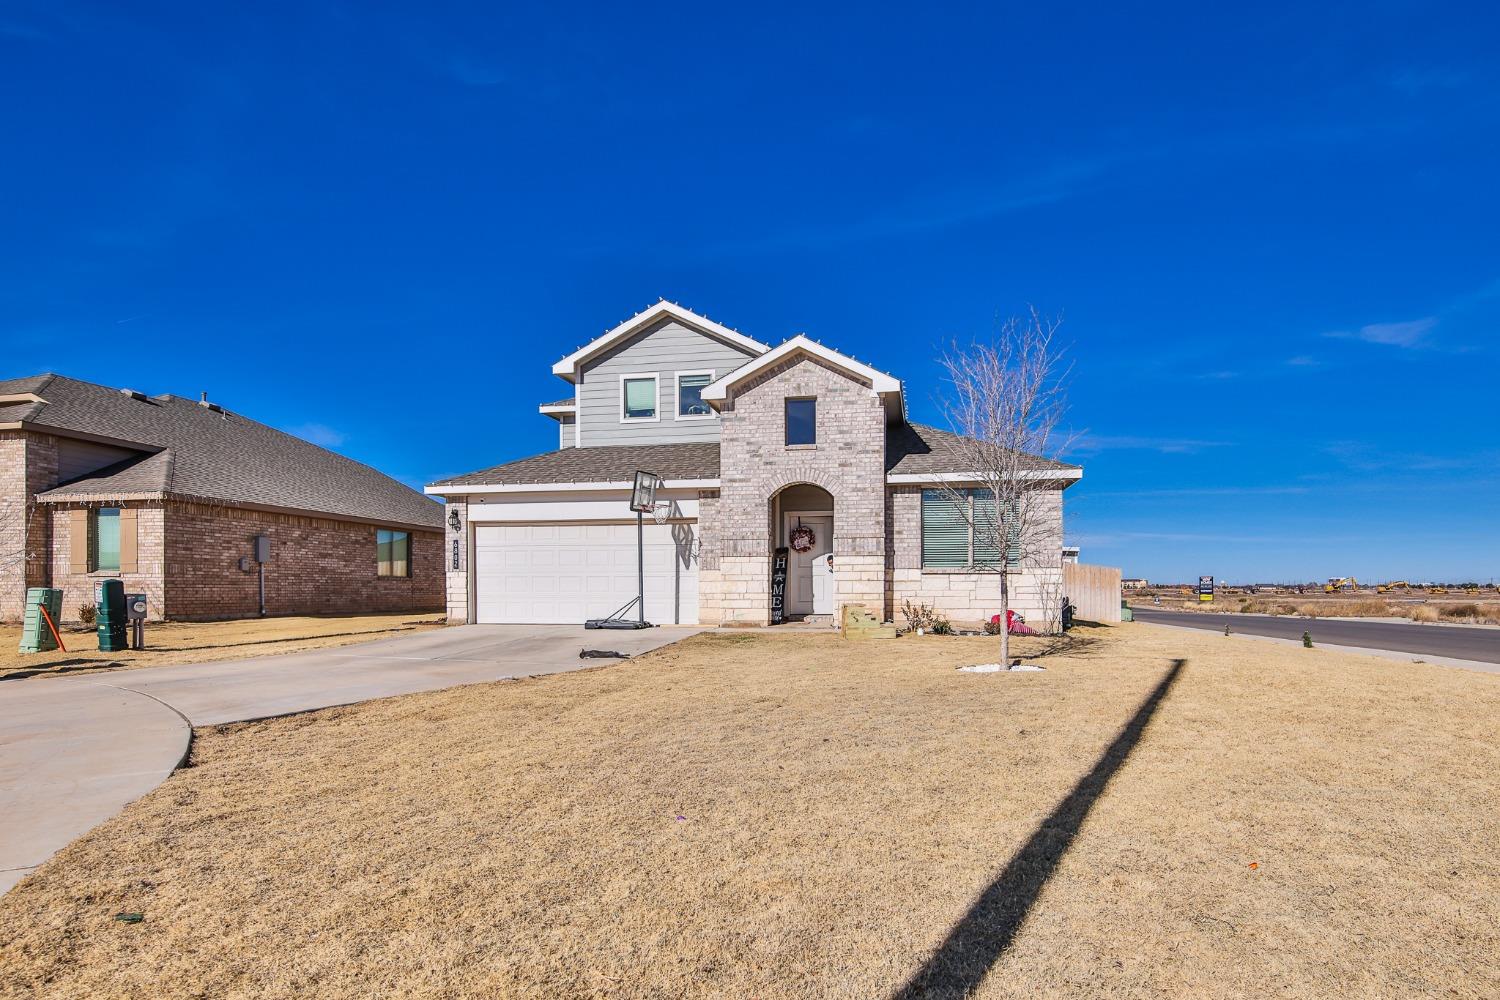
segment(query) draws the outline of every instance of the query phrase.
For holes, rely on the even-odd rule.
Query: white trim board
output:
[[[984,481],[985,477],[972,473],[923,473],[919,474],[887,474],[886,481],[890,485],[923,484],[975,483]],[[1057,469],[1055,470],[1036,470],[1023,474],[1022,480],[1058,481],[1075,482],[1081,480],[1083,474],[1081,469]]]
[[[623,490],[629,492],[633,487],[633,483],[624,481],[618,482],[601,481],[597,482],[562,483],[494,484],[489,485],[437,484],[425,487],[423,492],[429,495],[452,496],[491,494],[554,492],[609,491]],[[686,489],[716,489],[720,487],[720,479],[691,479],[665,480],[661,490]]]
[[[423,491],[426,495],[449,496],[519,493],[630,490],[633,484],[625,481],[594,481],[586,482],[495,484],[437,484],[426,486]],[[980,482],[980,477],[970,473],[925,473],[921,474],[890,474],[885,477],[886,485],[917,485]],[[1059,470],[1039,470],[1025,475],[1027,480],[1076,482],[1082,479],[1082,470],[1063,469]],[[719,477],[694,479],[664,480],[663,490],[678,489],[718,489],[722,485]]]
[[[665,316],[673,318],[691,328],[758,355],[771,350],[769,346],[678,305],[663,299],[584,345],[552,366],[552,373],[570,381],[576,381],[578,367],[590,358]]]
[[[797,352],[805,353],[870,383],[872,392],[878,394],[899,393],[903,390],[901,380],[815,341],[803,334],[799,334],[758,358],[733,370],[703,389],[704,400],[724,401],[729,388]]]

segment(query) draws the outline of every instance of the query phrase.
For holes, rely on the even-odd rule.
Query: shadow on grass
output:
[[[46,663],[11,671],[0,675],[0,681],[15,680],[44,675],[61,675],[70,673],[103,670],[124,665],[122,660],[93,660],[80,658]]]
[[[1177,659],[1089,771],[1041,824],[955,925],[933,955],[893,995],[893,1000],[968,997],[1010,946],[1040,894],[1069,848],[1094,804],[1140,740],[1153,715],[1178,678],[1187,660]]]

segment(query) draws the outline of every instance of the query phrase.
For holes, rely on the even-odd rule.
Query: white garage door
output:
[[[635,524],[526,524],[482,525],[475,526],[476,620],[480,623],[582,624],[586,619],[607,617],[637,594],[637,530]],[[645,528],[645,619],[656,624],[698,623],[698,570],[696,524],[648,524]]]

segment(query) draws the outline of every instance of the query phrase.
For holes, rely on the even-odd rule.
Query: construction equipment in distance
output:
[[[1397,581],[1379,585],[1376,589],[1378,593],[1384,593],[1398,589],[1403,590],[1410,590],[1410,584],[1406,581]]]
[[[1324,593],[1333,593],[1344,590],[1352,591],[1360,589],[1356,579],[1352,577],[1344,578],[1330,578],[1328,582],[1324,587]]]

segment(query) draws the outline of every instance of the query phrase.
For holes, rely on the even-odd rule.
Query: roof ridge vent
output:
[[[120,388],[120,393],[130,398],[141,401],[145,401],[147,397],[145,393],[129,388]]]

